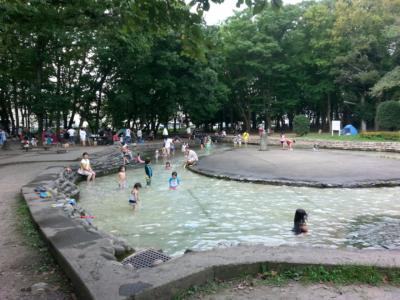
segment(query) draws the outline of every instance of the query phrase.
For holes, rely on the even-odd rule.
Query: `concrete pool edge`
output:
[[[236,174],[230,174],[223,172],[217,172],[213,170],[200,168],[196,165],[194,166],[189,166],[188,169],[194,173],[212,178],[242,182],[270,185],[281,186],[307,187],[314,188],[322,188],[320,189],[329,188],[374,188],[391,187],[395,187],[400,186],[400,180],[380,180],[363,182],[359,182],[347,184],[330,184],[322,182],[306,181],[295,180],[281,179],[269,179],[253,178]]]
[[[345,265],[375,266],[381,268],[400,268],[400,252],[396,250],[343,250],[322,248],[246,246],[240,246],[201,252],[191,252],[152,269],[133,270],[120,264],[115,258],[115,252],[114,245],[99,231],[84,227],[81,223],[68,217],[61,209],[52,207],[53,200],[39,199],[33,189],[40,185],[52,187],[57,186],[56,182],[63,170],[61,167],[54,167],[47,170],[30,183],[22,187],[22,194],[29,208],[32,218],[50,247],[60,265],[71,280],[80,299],[152,299],[156,298],[169,299],[181,291],[195,285],[200,285],[216,278],[223,279],[230,279],[243,273],[256,274],[260,269],[261,264],[304,265],[322,265],[326,266]],[[102,165],[108,175],[116,170],[106,165]]]
[[[296,140],[296,147],[298,146],[308,148],[312,148],[316,143],[320,149],[342,150],[359,151],[384,152],[393,153],[400,153],[400,142],[392,141],[383,141],[379,142],[375,141],[345,141],[317,139],[308,139],[300,138]],[[280,146],[280,136],[268,136],[268,146]],[[250,139],[248,144],[253,145],[260,145],[260,139],[258,136],[252,135]],[[220,140],[224,143],[228,143],[232,144],[233,136],[228,136]]]

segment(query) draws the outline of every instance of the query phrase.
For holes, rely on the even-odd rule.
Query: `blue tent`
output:
[[[342,129],[341,134],[344,135],[356,135],[358,134],[358,130],[352,125],[348,124],[350,125],[347,125]]]

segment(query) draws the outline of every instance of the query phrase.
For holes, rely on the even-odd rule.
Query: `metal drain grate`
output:
[[[128,265],[128,264],[132,265],[135,269],[154,267],[156,261],[165,262],[171,259],[171,257],[160,252],[156,251],[152,249],[148,249],[132,255],[124,259],[122,262],[123,265]]]

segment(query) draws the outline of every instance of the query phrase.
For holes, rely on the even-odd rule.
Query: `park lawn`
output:
[[[301,137],[297,137],[298,140],[322,140],[341,141],[345,141],[366,142],[393,142],[393,140],[386,139],[377,137],[371,137],[369,138],[363,137],[359,135],[344,135],[338,136],[340,135],[334,134],[333,136],[329,133],[324,133],[320,134],[316,133],[310,133],[306,135]]]

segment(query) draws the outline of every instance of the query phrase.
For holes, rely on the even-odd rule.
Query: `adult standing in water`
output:
[[[142,143],[142,139],[143,135],[141,128],[140,127],[137,131],[137,143],[140,144]]]
[[[125,131],[125,139],[124,143],[129,145],[131,142],[131,131],[129,127],[127,127]]]
[[[265,129],[265,121],[261,121],[263,122],[259,124],[258,128],[260,139],[264,133]]]
[[[168,130],[166,125],[163,130],[163,137],[165,141],[168,137]]]
[[[185,167],[188,166],[195,165],[198,161],[198,157],[195,151],[188,148],[187,147],[185,151],[186,159]]]

